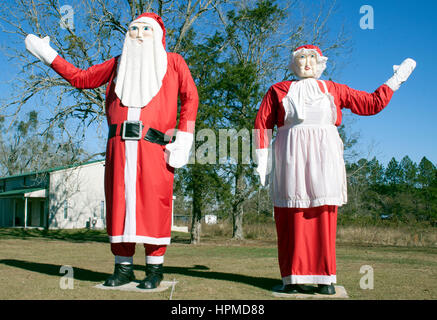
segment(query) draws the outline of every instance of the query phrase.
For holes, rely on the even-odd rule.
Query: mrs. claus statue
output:
[[[255,122],[255,129],[259,130],[256,154],[261,184],[265,185],[265,179],[269,179],[278,239],[278,253],[279,267],[283,282],[282,290],[287,293],[305,293],[310,288],[301,284],[317,284],[315,291],[321,294],[335,294],[336,272],[336,253],[335,249],[337,214],[337,208],[347,202],[347,190],[345,166],[343,156],[343,143],[337,130],[342,118],[341,108],[348,108],[354,114],[367,116],[377,114],[387,106],[393,94],[415,69],[415,60],[407,59],[399,66],[394,66],[394,75],[384,84],[371,94],[352,89],[345,85],[329,81],[318,80],[325,69],[328,58],[324,56],[318,46],[306,45],[298,48],[293,52],[289,67],[299,80],[279,82],[270,87],[261,104]],[[271,132],[276,124],[278,130],[273,144],[270,158],[268,149],[271,137]]]
[[[174,169],[187,164],[193,140],[194,124],[198,106],[198,96],[196,87],[184,59],[178,54],[165,52],[165,30],[162,18],[153,13],[144,13],[130,23],[123,46],[122,54],[107,61],[84,70],[77,68],[65,60],[49,45],[49,37],[41,39],[31,34],[26,37],[25,42],[27,50],[52,68],[73,86],[80,89],[88,89],[107,85],[106,94],[106,114],[109,130],[106,153],[105,186],[107,231],[115,259],[114,273],[105,281],[104,286],[119,286],[134,280],[133,259],[136,243],[144,244],[146,255],[146,278],[139,283],[139,288],[150,289],[156,288],[163,279],[163,270],[164,254],[171,238],[171,218]],[[177,123],[178,95],[181,103],[178,129],[175,142],[169,142]]]

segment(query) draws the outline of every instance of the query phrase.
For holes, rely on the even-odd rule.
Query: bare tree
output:
[[[217,32],[225,39],[217,49],[222,53],[220,62],[226,62],[229,69],[222,73],[226,77],[218,80],[216,93],[222,93],[215,107],[223,109],[214,125],[221,128],[252,129],[253,119],[262,96],[269,85],[292,76],[286,68],[292,49],[304,43],[312,43],[321,46],[327,54],[344,51],[347,40],[342,29],[334,35],[328,28],[335,6],[335,1],[326,6],[325,1],[319,1],[316,10],[313,2],[310,6],[299,0],[287,4],[271,1],[193,0],[183,1],[153,0],[78,0],[72,5],[74,26],[65,22],[66,12],[57,0],[15,0],[15,5],[0,9],[1,29],[11,35],[11,41],[5,52],[17,64],[18,74],[11,84],[16,88],[11,96],[5,98],[0,111],[10,123],[27,112],[30,106],[45,106],[46,121],[43,126],[45,132],[55,129],[69,137],[82,139],[90,133],[96,133],[105,140],[104,110],[105,88],[80,90],[72,87],[50,69],[35,59],[24,50],[23,39],[30,32],[42,37],[50,35],[52,45],[59,54],[78,67],[85,69],[119,54],[128,23],[143,11],[154,11],[163,17],[167,33],[167,49],[189,57],[192,49]],[[234,239],[243,239],[243,204],[257,194],[256,177],[253,173],[253,165],[229,164],[216,171],[224,183],[231,185],[226,191],[233,194],[223,197],[231,209],[234,222]],[[200,230],[198,226],[202,212],[203,188],[199,185],[193,196],[193,211],[197,217],[193,227],[197,232],[196,239],[200,239]],[[235,95],[238,90],[245,91],[244,95]],[[198,37],[195,42],[192,38],[195,30]],[[186,59],[190,67],[196,62]],[[330,59],[330,71],[335,59]],[[230,86],[236,79],[240,82]],[[191,40],[192,48],[186,45]],[[197,85],[202,86],[201,77]],[[196,175],[207,171],[199,170]],[[247,75],[253,76],[248,82]]]
[[[52,47],[64,58],[78,67],[84,69],[109,59],[119,54],[130,21],[143,12],[152,11],[162,15],[167,31],[167,46],[170,51],[178,51],[187,32],[199,18],[217,4],[217,0],[176,1],[152,0],[78,0],[71,6],[61,6],[58,0],[15,0],[11,6],[2,6],[0,13],[1,30],[11,35],[11,40],[4,52],[17,64],[17,77],[10,82],[16,88],[11,96],[4,97],[0,113],[12,123],[31,106],[38,105],[45,109],[46,117],[44,132],[56,127],[69,136],[83,139],[89,132],[97,132],[101,139],[105,139],[106,128],[104,124],[105,100],[105,88],[80,90],[72,87],[49,68],[38,61],[24,49],[23,40],[27,34],[33,33],[40,37],[50,36]],[[103,154],[99,152],[89,157]]]
[[[253,129],[253,120],[262,97],[269,86],[282,80],[291,78],[292,74],[287,68],[291,52],[300,45],[309,43],[321,46],[326,54],[335,53],[343,49],[348,41],[342,29],[334,36],[328,27],[328,21],[332,17],[335,6],[335,0],[327,6],[323,0],[308,7],[301,1],[296,1],[283,5],[278,2],[258,0],[238,3],[237,9],[224,12],[218,9],[220,18],[224,26],[228,47],[229,62],[235,67],[233,77],[228,79],[228,83],[224,83],[225,88],[222,95],[226,97],[222,102],[223,107],[228,111],[224,113],[226,124],[238,130],[244,128]],[[258,184],[254,182],[253,166],[239,163],[225,166],[225,170],[230,178],[229,182],[233,185],[233,194],[231,202],[233,225],[233,239],[244,239],[243,226],[243,204],[257,195]],[[238,88],[228,84],[237,79],[238,70],[243,70]],[[300,16],[293,13],[300,11]],[[314,10],[317,3],[319,8]],[[238,93],[230,92],[235,89]]]
[[[79,162],[84,153],[80,145],[71,137],[66,139],[58,137],[52,131],[48,131],[45,135],[40,135],[38,132],[39,127],[38,112],[30,111],[23,120],[16,120],[8,130],[5,131],[0,118],[0,176],[5,175],[13,175],[28,172],[40,171],[44,169],[62,166],[72,164]]]

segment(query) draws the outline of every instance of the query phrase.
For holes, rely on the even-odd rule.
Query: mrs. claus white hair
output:
[[[289,70],[293,72],[294,75],[300,79],[298,75],[298,68],[296,64],[296,57],[301,54],[313,53],[316,54],[317,61],[315,79],[319,79],[323,73],[326,68],[326,63],[328,59],[327,57],[320,55],[320,54],[316,49],[302,48],[293,52],[288,67]]]

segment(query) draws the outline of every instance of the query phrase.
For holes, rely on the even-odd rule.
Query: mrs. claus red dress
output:
[[[305,283],[328,284],[336,283],[336,262],[335,249],[337,214],[337,208],[347,202],[346,175],[343,157],[343,144],[336,128],[341,124],[342,115],[341,108],[347,108],[357,115],[373,115],[381,111],[389,102],[393,94],[392,89],[385,84],[381,86],[372,94],[352,89],[345,85],[329,81],[322,81],[311,78],[298,81],[286,81],[275,84],[269,89],[260,106],[255,123],[255,129],[259,129],[259,137],[257,149],[267,148],[270,144],[268,131],[277,126],[277,132],[272,148],[272,167],[270,183],[271,196],[273,201],[278,240],[278,258],[283,284],[301,284]],[[287,98],[289,93],[296,87],[305,88],[300,92],[306,92],[304,109],[306,114],[303,120],[297,117],[297,112]]]

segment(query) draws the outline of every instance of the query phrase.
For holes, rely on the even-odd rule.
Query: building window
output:
[[[68,217],[68,202],[66,199],[64,202],[64,219],[67,219]]]
[[[104,219],[105,217],[105,202],[103,201],[101,201],[101,207],[100,205],[101,209],[100,207],[101,211],[100,209],[101,216],[101,219]]]

